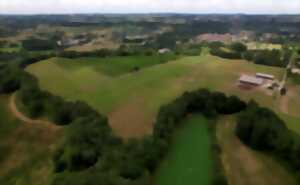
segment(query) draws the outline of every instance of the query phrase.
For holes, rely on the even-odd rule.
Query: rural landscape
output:
[[[154,13],[152,14],[108,14],[0,15],[0,184],[7,185],[300,185],[300,15],[196,14]]]

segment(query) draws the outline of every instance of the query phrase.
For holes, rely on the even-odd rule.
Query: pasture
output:
[[[183,185],[181,184],[190,185],[211,185],[213,176],[213,163],[210,137],[209,132],[207,127],[208,121],[203,117],[199,115],[192,115],[185,120],[175,133],[170,148],[169,153],[163,161],[160,167],[156,173],[155,180],[155,185]]]
[[[282,49],[282,45],[280,44],[274,44],[255,42],[250,42],[246,44],[248,48],[248,49],[253,50],[265,50],[263,49],[271,50],[275,49],[279,50]]]
[[[228,94],[237,95],[245,100],[254,99],[262,105],[271,108],[280,113],[280,101],[274,96],[262,89],[255,89],[248,91],[240,89],[237,85],[237,80],[241,74],[253,74],[257,72],[268,73],[273,75],[280,80],[284,72],[283,68],[270,67],[251,63],[241,60],[231,60],[223,59],[209,55],[200,55],[202,56],[183,57],[171,62],[155,65],[142,69],[137,72],[132,72],[123,74],[118,72],[110,72],[102,67],[98,67],[97,61],[92,63],[74,60],[68,60],[55,58],[37,63],[29,66],[26,70],[37,77],[42,88],[70,100],[81,100],[86,102],[100,112],[108,115],[110,123],[114,131],[119,135],[125,138],[132,137],[139,137],[152,132],[152,126],[157,112],[160,106],[171,101],[186,91],[201,88],[206,88],[225,92]],[[299,127],[295,122],[287,124],[291,128]],[[295,103],[300,101],[300,98],[294,98]],[[289,115],[282,117],[289,121]],[[119,70],[116,65],[113,70]],[[124,60],[120,58],[120,63]]]

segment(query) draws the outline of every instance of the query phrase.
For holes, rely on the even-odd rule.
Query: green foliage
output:
[[[232,43],[229,47],[230,49],[238,53],[242,53],[246,51],[247,51],[247,46],[242,43],[238,42],[234,43]]]
[[[221,44],[217,44],[210,46],[211,48],[210,52],[211,54],[222,58],[233,59],[244,59],[249,61],[253,61],[256,64],[266,65],[269,66],[286,67],[289,62],[290,58],[292,54],[292,51],[287,48],[285,48],[281,51],[276,49],[270,50],[267,49],[263,50],[247,50],[247,46],[241,43],[233,43],[233,44],[223,47],[225,46]]]
[[[236,135],[247,145],[257,150],[266,151],[272,154],[286,163],[296,174],[300,172],[300,162],[299,158],[300,150],[300,141],[299,137],[287,129],[283,121],[272,111],[268,109],[260,107],[254,102],[250,102],[247,109],[238,117],[238,124],[236,130]]]
[[[42,39],[34,38],[33,37],[22,41],[22,44],[23,48],[29,51],[35,51],[48,50],[52,50],[57,48],[57,46],[56,41],[51,39],[51,40]]]
[[[18,68],[16,64],[5,64],[7,65],[0,66],[0,93],[9,93],[14,91],[20,87],[20,77],[23,71],[22,70]]]
[[[235,51],[226,51],[221,48],[211,48],[210,53],[215,56],[218,56],[222,58],[231,59],[241,59],[242,55],[242,53]]]
[[[240,114],[238,121],[238,125],[236,131],[239,138],[246,144],[256,149],[263,150],[271,150],[278,146],[279,141],[286,133],[287,128],[286,128],[284,123],[275,113],[268,109],[259,107],[259,106],[252,102],[250,102],[246,111]]]
[[[281,54],[280,50],[260,50],[256,51],[253,52],[255,52],[255,56],[253,60],[255,62],[253,63],[259,64],[272,66],[285,67],[288,63],[288,61],[285,61],[281,59]]]

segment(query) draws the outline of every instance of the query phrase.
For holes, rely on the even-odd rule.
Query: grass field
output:
[[[211,143],[209,133],[207,126],[207,120],[201,116],[197,115],[194,115],[187,118],[183,123],[182,127],[175,132],[174,136],[169,153],[166,158],[162,163],[156,175],[154,185],[211,185],[212,179],[213,168],[213,164],[211,150]]]
[[[247,43],[248,50],[249,49],[254,50],[258,49],[258,50],[262,49],[260,50],[266,49],[270,50],[274,49],[278,49],[278,50],[282,49],[282,45],[278,44],[270,44],[266,43],[254,42],[251,42]]]
[[[9,109],[9,96],[0,95],[0,115],[1,119],[0,124],[0,161],[1,165],[0,170],[0,184],[11,185],[46,185],[49,181],[50,176],[52,169],[51,157],[56,144],[61,137],[61,132],[54,132],[43,125],[34,125],[18,121],[14,116]]]
[[[83,68],[89,68],[97,72],[102,73],[108,76],[117,76],[128,73],[133,72],[135,67],[140,69],[151,66],[159,64],[165,63],[173,59],[174,61],[175,56],[171,54],[167,55],[144,56],[113,57],[103,58],[90,57],[77,59],[72,59],[56,58],[57,63],[63,67],[63,68],[73,70],[73,71],[82,69]]]
[[[261,104],[272,108],[276,110],[277,106],[274,101],[274,97],[261,90],[244,91],[237,87],[236,82],[241,74],[253,74],[256,72],[261,72],[273,74],[279,79],[283,76],[284,69],[253,64],[242,60],[228,60],[208,55],[202,55],[193,57],[183,57],[175,61],[146,68],[134,73],[129,73],[119,76],[107,75],[113,73],[105,70],[100,70],[96,62],[89,64],[82,61],[73,61],[69,63],[56,58],[40,62],[29,66],[26,70],[38,77],[41,87],[65,98],[69,100],[81,100],[85,101],[97,110],[109,116],[110,122],[115,132],[124,137],[141,136],[152,133],[152,124],[160,106],[169,102],[183,93],[188,90],[194,90],[200,87],[223,91],[229,94],[235,94],[246,100],[253,99],[257,100]]]

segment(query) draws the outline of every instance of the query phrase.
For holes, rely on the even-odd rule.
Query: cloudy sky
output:
[[[47,14],[58,13],[145,13],[166,12],[189,13],[243,13],[256,14],[254,13],[263,14],[300,14],[300,0],[0,0],[0,14],[38,14],[43,13]]]

